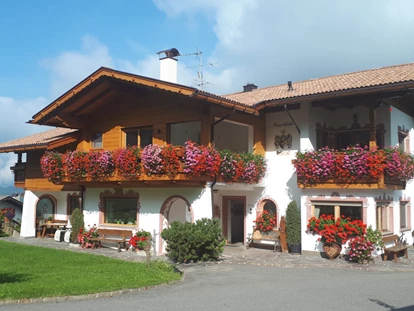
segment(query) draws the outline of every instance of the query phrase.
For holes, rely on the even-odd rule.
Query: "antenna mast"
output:
[[[213,66],[217,64],[218,63],[209,63],[206,65],[203,64],[203,56],[202,54],[203,52],[199,50],[197,46],[196,47],[196,52],[185,54],[181,54],[181,56],[191,56],[195,55],[199,62],[199,64],[195,66],[185,67],[184,69],[196,68],[200,68],[197,71],[197,76],[194,80],[193,86],[195,86],[200,89],[204,90],[205,85],[209,84],[213,85],[209,82],[204,80],[203,67],[208,66]]]

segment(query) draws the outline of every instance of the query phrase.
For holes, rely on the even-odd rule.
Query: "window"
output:
[[[405,152],[410,152],[409,137],[409,131],[404,128],[399,126],[398,129],[398,140],[399,148]]]
[[[110,224],[114,224],[135,225],[137,218],[137,198],[104,198],[104,222]]]
[[[266,200],[266,204],[265,202],[263,209],[264,211],[268,211],[271,215],[272,214],[276,215],[277,211],[276,204],[269,200]]]
[[[47,196],[42,196],[37,203],[36,208],[36,218],[46,219],[51,216],[54,217],[55,209],[55,202],[51,197]]]
[[[377,229],[383,232],[390,232],[391,230],[390,221],[391,215],[389,203],[377,203],[376,217],[376,221]]]
[[[177,146],[184,146],[186,141],[190,140],[200,145],[201,121],[195,121],[193,122],[187,122],[170,124],[169,130],[170,138],[170,144]]]
[[[358,203],[341,203],[341,205],[336,205],[335,203],[327,202],[320,202],[312,205],[312,209],[313,209],[312,213],[314,217],[318,218],[322,215],[333,215],[335,219],[343,216],[352,220],[362,220],[362,204]]]
[[[141,129],[126,129],[124,130],[126,134],[126,146],[137,146],[141,148],[143,148],[148,145],[152,144],[153,137],[153,133],[152,128],[143,128]]]
[[[410,208],[407,202],[400,202],[400,228],[401,230],[410,229],[410,222],[409,224],[410,218],[410,213],[409,208]]]
[[[103,147],[102,140],[102,133],[97,132],[93,132],[95,133],[92,133],[92,148],[95,149],[101,149]]]
[[[81,196],[76,194],[68,194],[67,199],[67,216],[68,216],[72,215],[74,209],[78,208],[81,209]]]

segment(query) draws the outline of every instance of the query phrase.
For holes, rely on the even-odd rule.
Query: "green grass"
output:
[[[147,267],[145,263],[136,263],[113,259],[107,257],[39,247],[0,241],[0,300],[74,295],[78,295],[155,285],[175,280],[179,280],[181,276],[173,271],[171,266],[155,262],[154,264]]]

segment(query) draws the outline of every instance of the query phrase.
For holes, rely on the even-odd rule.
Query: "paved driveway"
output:
[[[0,306],[0,309],[11,311],[23,310],[38,311],[58,310],[62,311],[85,310],[93,311],[120,310],[164,310],[168,311],[183,310],[325,310],[405,310],[414,310],[414,300],[412,290],[414,272],[393,272],[369,271],[354,269],[342,269],[326,267],[287,267],[221,263],[207,266],[185,266],[185,279],[180,283],[131,294],[125,294],[110,298],[54,303],[11,305]]]

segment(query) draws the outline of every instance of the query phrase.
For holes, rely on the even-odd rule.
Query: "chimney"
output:
[[[254,90],[258,88],[255,84],[251,83],[247,83],[244,87],[243,85],[243,92],[249,92]]]
[[[175,48],[171,48],[173,49],[164,50],[157,53],[159,55],[160,65],[160,80],[162,80],[173,83],[177,83],[177,64],[178,60],[173,57],[180,56],[180,55],[179,51]]]
[[[293,91],[294,90],[292,85],[292,81],[288,81],[288,91]]]

